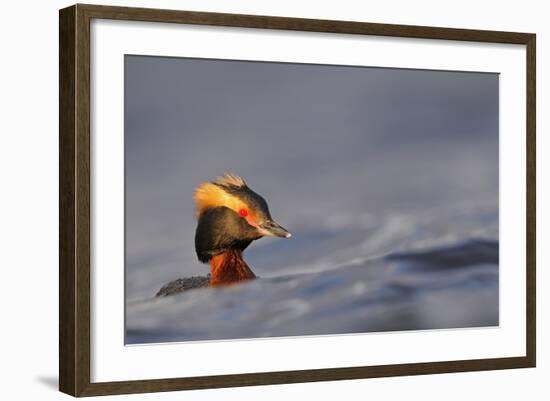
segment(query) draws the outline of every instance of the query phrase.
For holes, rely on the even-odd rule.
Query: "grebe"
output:
[[[195,235],[195,249],[199,262],[210,264],[210,274],[206,276],[197,276],[175,280],[163,286],[155,296],[165,296],[175,294],[189,289],[210,286],[220,286],[257,278],[253,272],[243,259],[242,254],[251,242],[265,236],[275,236],[285,238],[290,238],[291,234],[272,219],[267,203],[264,198],[249,188],[245,181],[241,177],[227,173],[210,182],[204,182],[196,188],[193,196],[196,206],[197,225]]]
[[[214,286],[224,285],[255,278],[255,275],[242,257],[242,252],[249,246],[251,242],[265,236],[275,236],[285,238],[290,238],[291,234],[272,219],[267,203],[264,198],[249,188],[245,181],[238,176],[227,173],[213,181],[200,184],[196,189],[194,195],[198,220],[195,236],[195,248],[199,261],[210,264],[211,275],[209,285]]]

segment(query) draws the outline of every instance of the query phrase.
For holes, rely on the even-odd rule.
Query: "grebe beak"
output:
[[[271,236],[275,236],[283,238],[289,238],[293,235],[284,228],[275,222],[273,221],[266,221],[259,226],[262,234]]]

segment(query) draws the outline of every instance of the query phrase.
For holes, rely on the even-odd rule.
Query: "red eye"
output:
[[[244,209],[240,209],[239,211],[239,215],[242,217],[247,217],[248,215],[248,211]]]

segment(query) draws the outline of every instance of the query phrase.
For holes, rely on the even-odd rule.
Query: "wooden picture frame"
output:
[[[86,5],[78,4],[59,11],[60,91],[59,115],[60,133],[59,205],[60,227],[59,250],[60,254],[59,277],[59,391],[75,396],[86,396],[212,388],[366,378],[533,367],[536,361],[535,201],[535,97],[535,58],[536,34],[352,22],[244,15]],[[90,375],[91,354],[90,312],[90,50],[90,20],[97,19],[157,22],[198,25],[366,35],[526,45],[527,94],[526,137],[527,148],[526,237],[526,356],[518,357],[445,361],[389,365],[272,372],[109,382],[91,382]]]

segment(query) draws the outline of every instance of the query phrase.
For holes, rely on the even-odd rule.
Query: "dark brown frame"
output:
[[[59,390],[74,396],[85,396],[197,389],[365,378],[532,367],[536,366],[536,305],[535,226],[536,204],[535,161],[536,79],[536,34],[352,22],[166,10],[87,5],[78,4],[61,10],[59,16],[60,97],[59,110],[60,137],[59,204],[60,241],[59,290]],[[145,380],[90,383],[90,102],[90,20],[93,18],[220,26],[371,35],[401,37],[518,44],[526,46],[527,86],[527,196],[526,323],[526,356],[501,358],[324,369]]]

